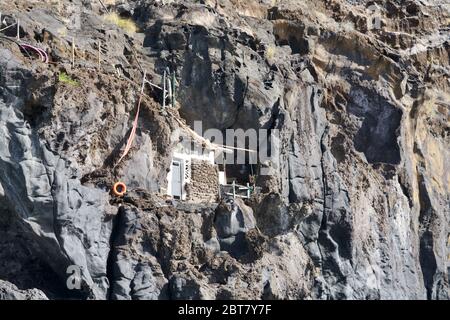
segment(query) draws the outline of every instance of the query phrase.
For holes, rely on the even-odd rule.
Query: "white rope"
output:
[[[8,26],[2,29],[0,29],[0,32],[5,30],[13,26],[17,25],[17,23],[16,23],[13,24]]]
[[[216,149],[220,149],[226,152],[230,153],[234,152],[231,150],[239,150],[246,151],[254,153],[258,152],[257,151],[249,149],[234,147],[225,145],[221,145],[213,143],[201,136],[199,134],[183,123],[175,116],[171,114],[171,115],[186,131],[192,135],[192,137],[204,143],[208,148],[212,150]]]

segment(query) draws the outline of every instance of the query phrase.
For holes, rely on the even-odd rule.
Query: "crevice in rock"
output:
[[[331,148],[331,152],[338,163],[344,162],[346,154],[345,144],[344,144],[346,140],[344,135],[342,133],[338,133],[335,137],[332,138]]]
[[[324,161],[324,154],[326,151],[326,145],[324,142],[324,140],[327,135],[329,131],[329,127],[328,124],[325,128],[320,140],[321,156],[320,160],[321,166],[322,175],[323,195],[323,204],[322,217],[319,228],[318,232],[317,245],[320,255],[320,259],[319,266],[323,275],[324,267],[324,255],[321,247],[324,242],[327,241],[327,237],[326,233],[327,227],[327,195],[328,189],[327,178],[327,174]],[[322,289],[327,289],[327,294],[330,295],[329,288],[327,287]]]
[[[108,300],[112,300],[111,299],[113,292],[114,283],[115,279],[114,271],[114,267],[116,260],[117,251],[116,250],[116,241],[120,234],[120,225],[123,219],[123,207],[119,207],[116,215],[112,217],[112,229],[109,240],[110,245],[110,249],[107,260],[106,272],[106,276],[108,280],[109,284],[109,289],[106,296]]]
[[[434,278],[437,268],[436,258],[434,252],[434,237],[433,232],[431,229],[435,215],[429,196],[424,179],[421,174],[420,176],[419,174],[418,183],[420,207],[419,226],[419,236],[420,242],[419,255],[419,259],[428,300],[432,299],[434,286]]]
[[[402,192],[406,198],[407,198],[409,207],[412,208],[413,206],[413,201],[409,187],[404,183],[404,178],[399,175],[397,175],[397,180],[401,188]]]

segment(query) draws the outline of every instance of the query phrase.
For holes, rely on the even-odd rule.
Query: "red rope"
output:
[[[114,167],[116,167],[121,161],[128,153],[131,148],[136,132],[138,121],[140,109],[142,98],[144,94],[144,89],[146,81],[146,74],[144,71],[143,79],[138,102],[136,115],[134,120],[132,129],[125,148],[122,155],[117,163]]]
[[[132,129],[130,133],[130,135],[127,141],[127,143],[122,155],[116,165],[117,166],[121,161],[128,153],[131,148],[136,132],[137,127],[140,108],[142,97],[142,92],[139,97],[136,115],[134,120]]]

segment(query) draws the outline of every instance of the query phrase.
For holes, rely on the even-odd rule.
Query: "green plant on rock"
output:
[[[60,72],[58,76],[58,81],[61,83],[63,83],[74,86],[79,86],[80,84],[79,82],[71,78],[67,73],[63,72]]]
[[[134,22],[130,19],[121,17],[116,13],[109,13],[103,18],[108,22],[114,24],[119,27],[123,30],[129,33],[136,33],[138,30],[138,28]]]

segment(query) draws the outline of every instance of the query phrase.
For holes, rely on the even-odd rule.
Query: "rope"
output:
[[[25,44],[20,44],[19,46],[26,51],[28,50],[26,49],[31,49],[37,53],[40,57],[43,63],[48,63],[49,59],[47,54],[44,50],[37,47],[31,46],[33,45]]]
[[[134,120],[132,130],[128,139],[126,146],[122,155],[119,160],[114,167],[118,165],[128,153],[131,148],[132,144],[134,140],[137,128],[138,119],[140,111],[140,106],[143,98],[150,98],[143,91],[146,82],[153,86],[159,89],[163,89],[158,86],[152,83],[146,79],[146,73],[143,69],[137,57],[134,49],[130,47],[131,51],[132,51],[139,68],[143,71],[144,75],[143,81],[140,94],[137,108],[137,112]],[[167,113],[181,125],[184,129],[190,133],[193,138],[200,141],[205,144],[211,149],[219,149],[225,152],[232,152],[232,150],[240,150],[254,153],[257,151],[248,149],[215,144],[197,134],[197,133],[185,124],[180,121],[177,116],[176,116],[170,112]],[[26,49],[28,48],[33,50],[38,53],[43,62],[49,63],[49,59],[47,53],[43,50],[34,46],[26,44],[21,44],[9,38],[4,36],[0,36],[0,37],[13,42],[18,45],[28,53]],[[135,82],[125,76],[123,76],[124,79],[133,84],[137,86]]]
[[[100,0],[99,1],[102,6],[106,11],[107,13],[111,13],[110,12],[106,6],[103,2],[104,1]]]
[[[123,159],[128,153],[131,148],[133,142],[135,137],[138,121],[140,111],[140,107],[143,95],[143,93],[145,85],[145,81],[146,73],[144,73],[144,75],[139,97],[135,119],[134,118],[132,129],[125,148],[122,155],[114,167],[115,168]]]
[[[232,152],[232,150],[236,150],[247,151],[252,153],[256,153],[256,151],[254,150],[243,148],[234,147],[226,145],[221,145],[213,143],[201,136],[185,124],[174,115],[170,112],[167,113],[172,116],[179,124],[182,127],[190,134],[193,138],[198,140],[205,144],[209,149],[218,149],[222,150],[226,152]]]
[[[20,44],[14,39],[12,39],[6,36],[0,35],[1,40],[2,39],[7,40],[16,44],[20,46]]]
[[[17,25],[17,23],[14,23],[10,25],[6,27],[5,27],[2,29],[0,29],[0,32],[6,30],[11,27]]]

